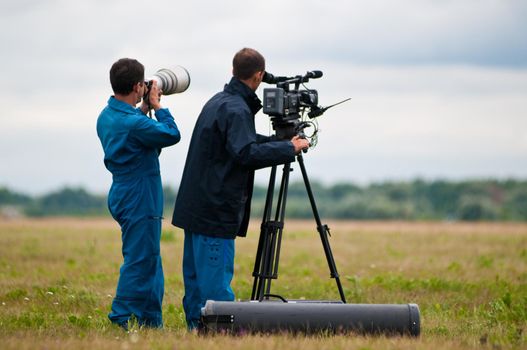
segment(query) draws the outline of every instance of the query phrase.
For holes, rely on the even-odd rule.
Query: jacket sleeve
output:
[[[173,118],[168,109],[160,109],[154,113],[158,121],[145,117],[139,119],[131,133],[132,137],[144,146],[151,148],[161,148],[173,145],[180,141],[180,132]]]
[[[261,143],[268,142],[273,140],[272,136],[267,136],[259,134],[256,134],[256,141],[257,143]]]
[[[226,121],[226,148],[236,162],[251,169],[257,169],[286,163],[293,162],[295,158],[294,147],[290,141],[268,141],[271,139],[264,139],[256,135],[253,115],[243,110],[238,111],[228,113]]]

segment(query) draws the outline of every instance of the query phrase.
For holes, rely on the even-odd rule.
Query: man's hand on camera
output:
[[[296,154],[300,153],[301,151],[308,148],[309,146],[310,145],[308,140],[297,135],[292,138],[291,141],[292,142],[294,147],[295,153]]]
[[[141,110],[146,114],[150,109],[154,109],[154,111],[156,111],[162,107],[160,103],[162,92],[157,85],[157,81],[153,80],[152,83],[148,97],[148,101],[143,100],[141,107]]]

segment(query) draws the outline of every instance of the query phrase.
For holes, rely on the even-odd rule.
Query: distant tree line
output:
[[[322,217],[326,218],[368,220],[372,219],[379,220],[458,220],[471,221],[486,220],[527,221],[527,181],[508,180],[504,181],[490,180],[476,180],[456,182],[415,180],[410,182],[392,182],[376,183],[363,187],[348,183],[343,183],[326,186],[316,183],[312,185],[317,207]],[[306,191],[303,183],[290,184],[287,202],[287,216],[297,218],[313,218]],[[265,198],[265,188],[256,188],[253,208],[262,213]]]
[[[318,182],[311,183],[319,213],[322,218],[367,220],[414,220],[511,221],[527,221],[527,180],[501,180],[433,181],[415,180],[406,182],[386,182],[360,186],[350,183],[340,183],[326,186]],[[33,217],[52,216],[108,216],[106,195],[91,194],[82,188],[65,188],[40,196],[31,196],[0,187],[0,212],[2,216],[21,215]],[[286,218],[313,218],[312,211],[303,182],[290,183],[287,200]],[[257,218],[262,216],[266,193],[266,186],[255,186],[252,204],[252,215]],[[171,215],[177,191],[170,187],[164,187],[166,217]]]

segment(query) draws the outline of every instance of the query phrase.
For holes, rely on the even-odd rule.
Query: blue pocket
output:
[[[218,266],[222,263],[223,251],[223,243],[221,239],[210,237],[202,237],[202,243],[204,248],[205,254],[206,263],[210,266]]]

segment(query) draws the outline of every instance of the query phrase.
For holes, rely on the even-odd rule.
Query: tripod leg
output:
[[[272,277],[267,280],[266,291],[266,295],[270,294],[271,282],[271,278],[277,279],[278,275],[278,270],[280,255],[281,240],[284,226],[285,212],[289,180],[291,169],[290,163],[284,164],[281,184],[278,199],[276,210],[275,219],[273,226],[272,244],[270,246],[271,252],[269,256],[269,262],[268,271],[272,273]]]
[[[276,167],[273,167],[267,192],[266,202],[256,258],[253,274],[254,278],[251,300],[263,300],[264,296],[270,293],[271,283],[271,279],[277,279],[280,248],[283,226],[283,220],[285,213],[285,207],[288,182],[289,184],[290,163],[286,163],[284,167],[276,209],[275,220],[271,220],[272,206],[274,187],[276,176]]]
[[[270,230],[269,224],[272,208],[273,197],[276,178],[276,166],[272,166],[269,183],[267,191],[263,217],[261,227],[259,241],[255,261],[253,275],[254,279],[251,300],[256,300],[257,296],[255,291],[260,290],[259,284],[262,282],[260,278],[264,272],[262,262],[262,256],[268,249]]]
[[[311,187],[307,174],[303,159],[301,152],[297,157],[297,160],[300,166],[303,178],[314,216],[317,226],[317,230],[320,236],[328,265],[330,270],[331,278],[335,278],[335,279],[340,296],[341,300],[346,303],[345,297],[338,272],[336,266],[328,239],[329,229],[327,225],[323,225],[320,218]]]

